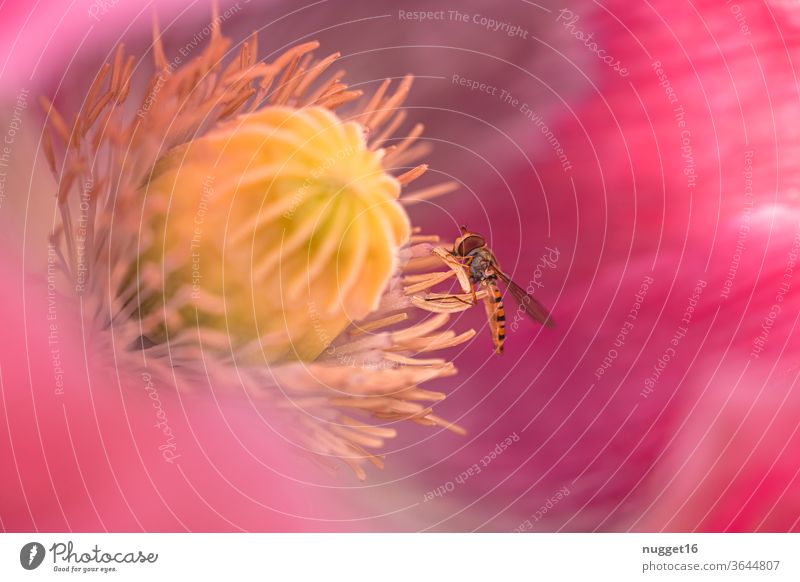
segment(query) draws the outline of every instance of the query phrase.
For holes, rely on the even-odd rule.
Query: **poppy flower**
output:
[[[5,104],[17,127],[6,191],[27,194],[3,199],[6,339],[2,354],[6,441],[1,462],[16,479],[0,513],[5,529],[213,530],[786,531],[798,529],[795,316],[798,237],[796,147],[797,78],[792,53],[798,34],[796,9],[782,2],[551,5],[525,2],[500,8],[469,0],[459,5],[330,2],[300,9],[283,4],[222,3],[212,18],[167,2],[158,7],[160,28],[127,5],[103,5],[84,21],[65,14],[66,27],[18,7],[6,22],[18,28],[21,42],[7,47]],[[552,313],[553,330],[535,324],[505,291],[506,353],[493,354],[493,321],[474,302],[462,266],[448,252],[462,225],[484,236],[502,270]],[[53,28],[53,39],[44,49],[30,38]],[[41,119],[33,112],[38,94],[48,97]],[[93,33],[88,50],[77,49],[86,30]],[[91,73],[78,78],[73,60]]]

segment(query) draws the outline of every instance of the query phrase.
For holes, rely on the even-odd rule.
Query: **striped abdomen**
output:
[[[495,352],[499,354],[503,352],[503,346],[505,339],[505,318],[504,305],[500,291],[495,281],[489,282],[489,288],[492,294],[494,303],[492,327]]]

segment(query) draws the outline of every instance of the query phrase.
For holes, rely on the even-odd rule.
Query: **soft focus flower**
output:
[[[105,353],[97,351],[90,335],[100,333],[82,326],[79,315],[51,285],[24,278],[8,257],[1,255],[0,265],[9,277],[0,279],[0,318],[7,331],[28,328],[28,334],[3,343],[0,388],[4,414],[0,414],[0,429],[13,436],[0,447],[0,462],[7,471],[2,500],[2,521],[5,531],[256,531],[349,530],[343,519],[359,511],[357,503],[340,497],[334,505],[325,489],[316,486],[320,471],[284,444],[287,429],[272,414],[270,426],[262,422],[273,411],[261,402],[252,403],[240,398],[216,398],[207,390],[179,393],[165,379],[158,379],[143,367],[96,365]],[[27,301],[21,309],[19,282],[26,282]]]
[[[212,67],[226,52],[217,41],[202,67],[168,69],[169,82],[140,85],[142,63],[133,61],[127,120],[146,108],[137,128],[99,117],[104,148],[112,143],[126,172],[110,177],[113,214],[98,206],[96,239],[107,255],[96,278],[121,295],[86,290],[75,306],[91,322],[70,336],[76,351],[66,406],[52,393],[46,340],[24,351],[15,343],[1,352],[11,446],[0,452],[13,484],[1,513],[6,529],[89,527],[136,529],[307,529],[563,531],[782,531],[798,529],[796,273],[785,279],[797,231],[798,173],[797,8],[782,0],[667,2],[488,3],[465,0],[455,8],[468,19],[412,21],[399,18],[396,3],[331,1],[300,8],[287,0],[238,4],[223,28],[248,46],[245,62],[268,55],[272,86]],[[248,116],[256,94],[278,108],[336,105],[336,118],[365,126],[368,150],[385,149],[382,171],[397,176],[414,171],[422,149],[434,142],[419,195],[403,191],[399,199],[415,228],[373,313],[340,332],[312,363],[276,357],[281,338],[252,333],[249,310],[277,307],[257,300],[255,278],[224,308],[240,318],[229,325],[198,309],[217,306],[174,293],[163,276],[187,261],[158,258],[187,216],[169,207],[204,195],[158,184],[157,159],[178,177],[190,143]],[[88,82],[123,33],[131,54],[148,54],[149,24],[132,4],[120,3],[96,27],[84,8],[7,10],[0,21],[9,39],[2,89],[10,112],[22,87],[51,96],[69,123],[84,101]],[[559,325],[553,332],[510,320],[505,355],[490,358],[483,310],[461,308],[420,320],[419,308],[445,309],[423,298],[454,279],[421,232],[453,237],[462,223],[485,235],[505,270],[550,307]],[[30,103],[22,118],[0,217],[11,278],[42,271],[47,252],[36,246],[52,225],[51,184],[42,177],[37,120]],[[291,433],[291,442],[324,458],[367,457],[348,443],[387,453],[386,469],[355,488],[292,464],[278,449]],[[181,445],[180,473],[170,473],[146,424],[139,382],[145,359],[148,373],[166,378],[159,390]],[[185,7],[166,0],[159,7],[169,45],[154,47],[160,71],[197,38],[194,58],[209,40],[194,10],[171,22]],[[341,51],[350,89],[323,66],[303,102],[286,102],[285,71],[312,70],[305,43],[312,38]],[[9,283],[9,343],[48,324],[30,314],[36,290]],[[219,260],[206,282],[243,283],[226,273],[247,271],[257,252],[254,229],[240,247],[246,264]],[[384,105],[393,93],[380,80],[412,71],[416,78],[412,98]],[[435,412],[467,429],[464,437],[394,420],[413,417],[418,424],[443,423],[427,407],[446,393]],[[413,353],[471,339],[447,328],[480,328],[473,342],[431,356]],[[459,181],[461,194],[428,202],[439,179]],[[405,123],[401,115],[425,124],[425,139],[405,142]],[[255,26],[271,48],[296,46],[284,58],[246,39]],[[453,6],[409,0],[403,11],[454,10]],[[598,57],[600,48],[626,68],[624,77]],[[109,160],[104,153],[96,166],[99,187]],[[140,291],[166,290],[145,306]],[[108,466],[95,462],[111,442]],[[132,257],[146,259],[129,279]],[[131,440],[118,428],[133,423]],[[212,161],[196,177],[211,174]]]

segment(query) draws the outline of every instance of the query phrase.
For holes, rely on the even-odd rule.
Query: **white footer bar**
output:
[[[649,580],[800,581],[800,534],[38,534],[0,534],[0,580],[102,580],[115,581],[215,579],[234,581],[258,580],[391,581],[428,580],[489,581],[524,580]]]

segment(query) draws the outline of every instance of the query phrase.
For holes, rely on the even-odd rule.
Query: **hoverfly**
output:
[[[461,226],[461,236],[456,239],[451,255],[463,265],[467,272],[472,288],[473,304],[477,303],[475,287],[484,287],[488,290],[487,308],[496,354],[502,353],[505,336],[505,316],[503,300],[497,283],[498,279],[502,280],[525,314],[548,328],[554,327],[554,323],[547,310],[533,297],[508,277],[500,268],[484,237],[478,234],[469,232],[465,226]]]

